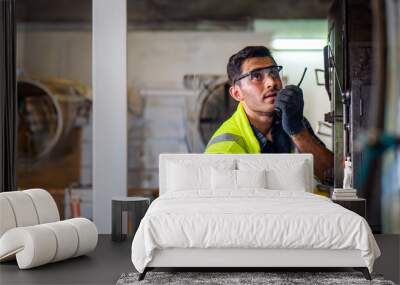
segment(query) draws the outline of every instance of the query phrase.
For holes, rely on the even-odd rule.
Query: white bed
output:
[[[159,161],[160,181],[160,197],[153,202],[142,221],[132,243],[132,261],[137,270],[142,273],[140,280],[148,270],[155,267],[346,267],[362,268],[366,278],[371,278],[368,273],[372,271],[374,260],[381,254],[367,223],[363,218],[321,196],[312,194],[313,184],[313,165],[312,156],[307,154],[225,155],[181,154],[162,154]],[[229,184],[229,174],[234,175],[235,186]],[[266,186],[260,187],[260,177],[266,179]],[[265,173],[258,171],[268,169]]]

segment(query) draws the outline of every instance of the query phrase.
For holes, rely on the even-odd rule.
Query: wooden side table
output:
[[[141,197],[112,197],[112,241],[122,241],[128,238],[133,238],[139,226],[141,220],[144,216],[151,202],[151,198]]]
[[[366,218],[366,199],[361,198],[358,198],[354,199],[332,199],[332,202],[336,203],[344,207],[345,208],[350,210],[356,213],[364,218]]]

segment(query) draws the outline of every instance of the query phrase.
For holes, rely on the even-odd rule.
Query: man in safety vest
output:
[[[237,109],[233,115],[221,125],[211,138],[204,153],[221,153],[225,154],[240,153],[291,153],[295,148],[302,153],[312,153],[314,157],[315,173],[321,180],[327,180],[327,172],[331,176],[333,165],[333,154],[316,136],[306,118],[302,117],[304,104],[302,90],[294,85],[289,85],[283,88],[279,73],[282,67],[277,65],[269,50],[263,46],[249,46],[231,56],[227,65],[227,72],[231,85],[229,91],[231,96],[239,103]]]

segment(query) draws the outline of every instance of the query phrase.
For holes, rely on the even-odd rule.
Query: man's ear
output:
[[[229,92],[232,98],[233,97],[236,101],[240,101],[239,102],[243,100],[241,92],[239,86],[235,85],[234,85],[229,88]]]

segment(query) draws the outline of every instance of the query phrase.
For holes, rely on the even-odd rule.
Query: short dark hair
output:
[[[242,71],[241,69],[243,61],[244,61],[249,58],[258,57],[272,57],[270,50],[264,46],[247,46],[238,52],[232,55],[229,59],[227,66],[227,71],[228,77],[231,83],[233,84],[234,80],[240,75],[241,75]]]

